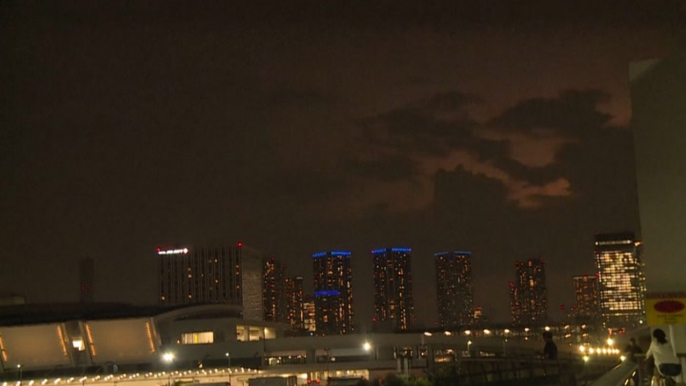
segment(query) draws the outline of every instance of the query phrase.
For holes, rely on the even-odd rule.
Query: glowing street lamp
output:
[[[228,352],[226,352],[225,355],[227,359],[228,363],[228,367],[231,367],[231,360],[230,353]]]
[[[370,351],[372,347],[370,343],[368,342],[364,342],[363,347],[364,350],[368,352]]]
[[[163,358],[164,362],[169,363],[173,362],[174,358],[174,354],[170,352],[169,352],[162,354],[162,360]]]

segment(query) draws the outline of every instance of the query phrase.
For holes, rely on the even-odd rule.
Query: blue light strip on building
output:
[[[449,254],[449,252],[448,251],[444,251],[444,252],[435,253],[434,256],[440,256]]]
[[[411,248],[391,248],[391,251],[394,252],[400,252],[407,253],[411,252]]]
[[[373,254],[384,253],[388,250],[386,248],[382,248],[380,249],[375,249],[370,252]]]
[[[453,253],[457,254],[464,255],[470,255],[473,253],[470,251],[456,251]]]
[[[318,291],[314,292],[314,296],[335,296],[340,295],[340,292],[338,291],[333,290],[329,290],[327,291]]]
[[[351,252],[347,251],[333,251],[332,250],[331,255],[350,256],[351,254]]]
[[[327,252],[321,252],[317,253],[314,253],[312,256],[313,258],[317,258],[326,256],[327,254]]]

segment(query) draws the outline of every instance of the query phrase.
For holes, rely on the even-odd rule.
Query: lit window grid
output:
[[[372,252],[373,264],[375,318],[379,321],[393,320],[398,328],[402,330],[408,329],[413,322],[414,316],[412,289],[411,266],[410,267],[411,256],[408,252],[393,251],[389,248]]]
[[[337,253],[330,251],[319,254],[313,258],[314,284],[314,291],[338,291],[340,295],[335,303],[331,302],[322,303],[317,309],[322,317],[317,316],[317,321],[321,324],[320,320],[327,320],[325,329],[327,334],[346,334],[354,331],[353,317],[354,319],[353,307],[352,276],[351,255],[347,253]],[[331,326],[335,325],[328,321],[332,318],[335,319],[336,333]],[[335,307],[330,310],[321,307]],[[317,328],[318,334],[321,332],[318,324]]]
[[[439,315],[439,324],[443,327],[469,325],[473,323],[474,308],[473,305],[473,291],[471,269],[470,254],[450,253],[436,255],[435,259],[437,291],[437,299]]]
[[[601,315],[605,323],[609,326],[617,327],[624,324],[635,325],[639,319],[645,315],[644,297],[645,293],[645,280],[642,269],[642,264],[633,243],[610,244],[621,247],[606,247],[596,251],[596,261],[599,273],[600,305]]]

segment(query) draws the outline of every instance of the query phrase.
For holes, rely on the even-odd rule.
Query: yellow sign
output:
[[[647,323],[652,326],[657,325],[665,325],[682,324],[686,325],[686,293],[680,292],[666,293],[648,293],[645,299]]]

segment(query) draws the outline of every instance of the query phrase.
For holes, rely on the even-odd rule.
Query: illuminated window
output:
[[[214,343],[214,334],[211,330],[206,332],[198,332],[186,333],[182,334],[182,344],[186,345],[195,344],[209,344]]]

